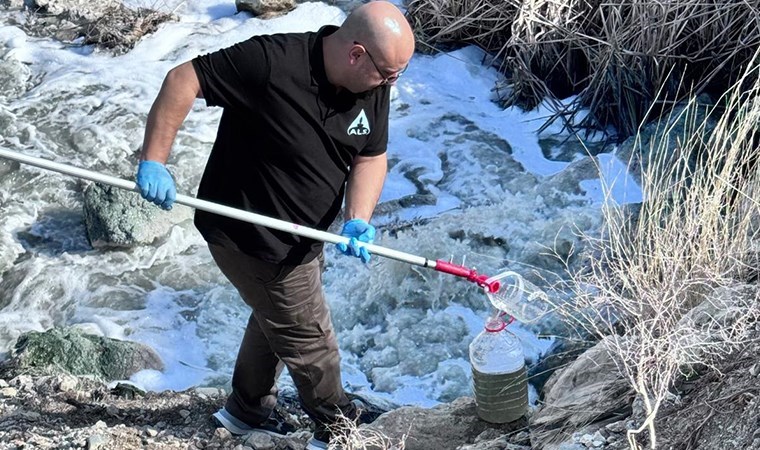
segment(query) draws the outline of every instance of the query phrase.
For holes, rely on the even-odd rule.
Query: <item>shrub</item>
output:
[[[719,96],[731,86],[746,67],[760,42],[760,1],[730,2],[687,0],[660,2],[637,0],[611,2],[566,0],[562,1],[537,0],[532,2],[483,0],[408,0],[408,13],[422,45],[429,47],[454,43],[476,44],[493,56],[493,62],[507,75],[509,86],[503,99],[506,104],[519,104],[532,108],[542,101],[577,95],[576,102],[568,108],[557,106],[556,117],[567,118],[582,108],[589,108],[591,112],[584,120],[583,125],[602,126],[613,125],[623,137],[633,135],[642,121],[668,111],[673,103],[704,92]]]
[[[649,155],[648,168],[642,174],[643,203],[637,220],[632,220],[611,199],[604,209],[605,224],[600,238],[587,237],[592,248],[585,271],[572,273],[569,286],[575,293],[577,301],[563,312],[578,325],[599,337],[610,336],[621,370],[642,401],[647,415],[639,429],[628,431],[631,448],[639,448],[637,434],[647,430],[651,449],[656,447],[655,419],[662,403],[672,395],[672,389],[678,381],[710,368],[746,342],[753,324],[760,318],[760,292],[757,288],[757,260],[760,226],[760,152],[757,127],[760,116],[760,86],[757,75],[760,67],[756,58],[712,113],[718,122],[711,133],[704,133],[708,121],[685,120],[692,128],[677,138],[679,144],[669,152],[668,133],[658,133],[659,139],[649,140],[652,149],[639,148],[640,153]],[[697,116],[693,98],[692,103],[679,114]]]

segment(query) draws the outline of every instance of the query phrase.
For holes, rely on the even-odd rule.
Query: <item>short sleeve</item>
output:
[[[197,57],[192,62],[200,83],[202,92],[208,106],[229,107],[239,109],[246,109],[255,103],[256,99],[269,78],[271,64],[262,39],[258,36],[218,51]]]

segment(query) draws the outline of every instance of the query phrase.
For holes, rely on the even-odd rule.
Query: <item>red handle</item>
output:
[[[487,283],[489,277],[486,275],[478,275],[476,271],[463,266],[450,263],[444,260],[436,260],[435,270],[457,276],[465,278],[469,281],[477,283],[479,286],[487,288],[490,293],[494,293],[498,291],[500,287],[500,283],[496,280]]]

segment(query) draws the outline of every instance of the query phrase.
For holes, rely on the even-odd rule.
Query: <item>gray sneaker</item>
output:
[[[328,448],[328,443],[322,441],[317,439],[316,437],[312,437],[308,442],[305,448],[305,450],[327,450]]]
[[[295,430],[295,427],[282,420],[277,414],[273,414],[265,421],[256,425],[250,425],[238,419],[230,413],[224,407],[211,416],[217,423],[234,435],[246,435],[255,432],[260,432],[276,436],[283,436]]]

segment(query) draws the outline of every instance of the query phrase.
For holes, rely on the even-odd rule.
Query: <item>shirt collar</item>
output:
[[[324,64],[323,45],[323,38],[337,31],[339,27],[332,25],[325,25],[314,35],[312,37],[310,57],[312,84],[318,85],[322,87],[328,87],[328,86],[334,90],[334,87],[328,81]]]

